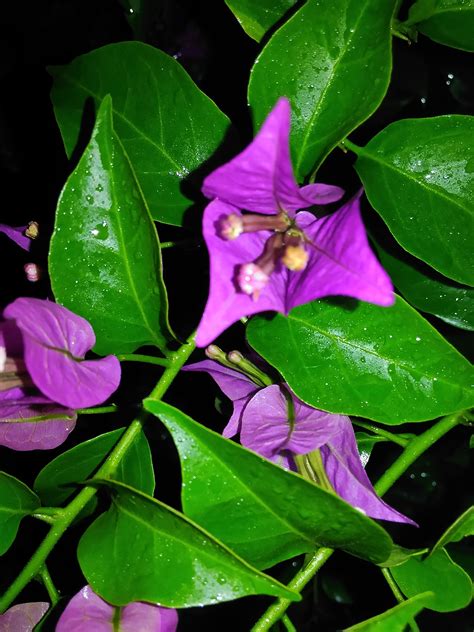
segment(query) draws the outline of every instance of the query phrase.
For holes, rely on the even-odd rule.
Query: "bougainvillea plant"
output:
[[[0,236],[6,266],[0,325],[0,544],[0,631],[168,632],[201,629],[267,631],[468,629],[466,610],[472,595],[472,500],[467,489],[473,398],[469,343],[474,329],[472,243],[474,223],[474,95],[467,70],[474,47],[474,2],[470,0],[280,0],[207,2],[110,0],[110,13],[95,16],[98,31],[77,28],[83,39],[38,56],[51,101],[41,92],[41,111],[55,121],[48,134],[55,141],[38,163],[46,193],[33,209],[15,192],[16,209],[10,209],[8,176]],[[3,173],[21,173],[22,184],[33,177],[8,144],[0,156]],[[70,1],[61,15],[56,4],[47,20],[73,19],[76,4]]]

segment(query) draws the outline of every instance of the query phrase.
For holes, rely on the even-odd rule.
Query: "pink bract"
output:
[[[55,632],[106,632],[112,632],[117,629],[115,620],[116,608],[102,599],[87,585],[70,600],[59,620]],[[178,615],[176,610],[166,608],[153,604],[138,602],[134,602],[120,608],[120,620],[119,627],[122,632],[175,632],[178,621]]]

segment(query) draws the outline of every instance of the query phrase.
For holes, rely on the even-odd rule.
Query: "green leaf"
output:
[[[258,3],[251,0],[225,0],[226,4],[236,17],[245,32],[256,41],[260,41],[267,31],[279,21],[288,11],[292,7],[296,4],[297,0],[260,0]]]
[[[426,553],[428,550],[427,548],[421,549],[408,549],[394,544],[391,554],[387,560],[378,565],[383,568],[388,568],[401,565],[406,561],[412,557],[417,557]]]
[[[94,328],[97,340],[94,350],[99,354],[131,352],[143,345],[152,344],[164,351],[170,336],[167,312],[167,300],[161,272],[161,256],[157,234],[124,150],[113,129],[111,99],[107,96],[100,107],[92,137],[77,167],[68,180],[59,199],[49,257],[49,268],[54,295],[57,301],[88,320]]]
[[[83,573],[95,592],[113,605],[121,606],[133,601],[147,601],[174,608],[206,605],[234,599],[248,595],[265,594],[297,601],[301,597],[273,579],[257,571],[206,532],[175,510],[154,499],[115,481],[94,481],[114,491],[111,508],[90,526],[81,538],[78,548],[78,559]]]
[[[390,26],[396,0],[334,0],[330,2],[308,1],[272,37],[257,59],[251,73],[248,96],[252,107],[256,128],[260,125],[280,96],[285,95],[290,99],[293,111],[291,138],[291,145],[295,171],[298,180],[310,173],[341,140],[376,110],[387,90],[391,71],[391,37]]]
[[[186,514],[258,568],[266,568],[301,553],[312,551],[319,546],[339,548],[370,561],[383,561],[389,556],[391,549],[391,538],[379,525],[356,510],[335,495],[272,463],[202,426],[178,410],[160,401],[147,398],[144,403],[146,409],[158,416],[171,433],[180,455],[183,481],[182,497],[183,509]]]
[[[425,592],[403,602],[379,615],[350,627],[345,629],[345,632],[404,632],[408,623],[432,600],[433,593],[429,592]]]
[[[52,98],[57,119],[68,157],[77,145],[86,103],[92,100],[96,108],[107,94],[112,95],[116,131],[127,153],[153,218],[170,224],[181,225],[184,213],[192,204],[182,193],[181,186],[184,179],[211,156],[222,142],[228,126],[228,119],[207,96],[200,91],[178,62],[161,51],[140,42],[124,42],[106,46],[79,57],[67,66],[51,69],[54,79]]]
[[[432,555],[423,560],[413,557],[402,565],[391,568],[391,574],[406,597],[412,597],[426,591],[433,591],[434,597],[425,607],[438,612],[449,612],[464,608],[470,603],[472,596],[472,583],[465,571],[452,561],[445,549],[439,549]]]
[[[474,507],[471,506],[447,529],[433,548],[432,554],[436,552],[440,548],[445,546],[451,542],[457,542],[468,536],[474,536]]]
[[[471,389],[473,370],[469,362],[461,355],[425,320],[398,296],[395,305],[387,308],[367,303],[346,300],[328,301],[315,301],[292,310],[287,318],[277,313],[270,321],[261,315],[251,319],[247,327],[247,338],[252,347],[280,372],[297,396],[314,407],[334,413],[356,415],[392,425],[408,422],[430,420],[442,415],[466,409],[473,405],[474,396]]]
[[[409,18],[405,24],[411,25],[416,24],[417,29],[422,33],[438,43],[468,51],[474,52],[474,0],[419,0],[410,7]]]
[[[368,199],[386,223],[395,238],[407,251],[426,262],[444,275],[466,284],[474,285],[474,262],[471,256],[471,238],[474,228],[474,146],[471,141],[474,131],[474,117],[453,115],[422,119],[408,119],[392,123],[370,141],[364,148],[356,149],[358,156],[356,168],[363,182]]]
[[[23,518],[36,510],[41,504],[39,498],[23,483],[19,480],[3,472],[0,472],[0,555],[2,555],[8,550],[15,539],[20,523]]]
[[[74,494],[78,484],[92,477],[97,469],[124,433],[125,428],[120,428],[111,432],[106,433],[84,442],[61,454],[46,465],[39,473],[34,483],[34,489],[41,498],[44,505],[55,506],[60,506]],[[148,442],[143,431],[132,444],[121,461],[115,474],[115,479],[150,495],[154,493],[155,481],[151,454]]]
[[[389,440],[385,438],[374,434],[370,434],[362,431],[359,431],[355,433],[358,449],[363,466],[366,467],[371,455],[373,449],[376,443],[385,442]]]
[[[394,284],[408,302],[420,310],[434,315],[453,326],[472,331],[474,330],[474,290],[465,286],[462,287],[438,275],[431,269],[423,271],[413,264],[393,256],[384,250],[380,245],[376,243],[376,248],[383,266],[389,274]]]

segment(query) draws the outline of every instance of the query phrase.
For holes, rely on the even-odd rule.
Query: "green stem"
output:
[[[329,548],[320,548],[314,553],[306,566],[297,573],[293,579],[287,586],[299,593],[329,558],[334,551]],[[273,604],[268,609],[251,630],[251,632],[264,632],[268,630],[281,619],[292,602],[284,598],[280,598]]]
[[[9,587],[0,600],[0,613],[6,609],[30,581],[39,574],[49,554],[79,513],[95,495],[96,491],[95,487],[85,486],[62,511],[52,525],[48,533],[23,569]],[[138,417],[134,419],[94,477],[105,479],[112,477],[122,459],[141,431],[147,416],[143,410]],[[160,400],[195,347],[193,335],[182,347],[170,355],[170,364],[164,372],[150,396]]]
[[[100,414],[113,413],[118,411],[118,407],[113,404],[112,405],[100,407],[91,408],[87,408],[77,409],[77,414]]]
[[[54,584],[50,574],[45,563],[39,571],[39,576],[47,592],[53,607],[57,604],[60,598],[60,595]]]
[[[353,424],[368,430],[374,434],[378,436],[382,437],[405,448],[409,443],[410,441],[386,430],[378,427],[370,423],[360,421],[352,419]]]
[[[403,595],[400,591],[398,586],[394,580],[388,568],[381,568],[381,571],[385,578],[394,596],[398,603],[401,603],[405,601],[405,599]]]
[[[463,411],[442,418],[429,429],[409,442],[400,456],[387,470],[374,487],[377,492],[381,497],[401,477],[411,464],[447,432],[461,422],[467,412]],[[333,550],[329,548],[321,548],[316,551],[307,565],[297,573],[288,586],[298,592],[311,580],[332,554]],[[253,627],[251,632],[266,632],[282,617],[291,603],[288,599],[279,599],[271,605]]]
[[[116,357],[121,361],[136,362],[147,363],[156,365],[164,367],[168,367],[170,363],[169,359],[161,358],[153,356],[146,355],[140,354],[121,354]]]
[[[374,486],[377,493],[382,496],[389,490],[392,486],[421,455],[450,430],[460,423],[464,415],[464,410],[442,418],[430,428],[410,441],[402,453],[398,458],[386,471]]]
[[[391,573],[388,568],[382,568],[381,570],[394,596],[398,603],[404,603],[405,599],[398,586],[393,578]],[[419,632],[418,626],[413,618],[409,623],[412,632]]]
[[[54,524],[56,518],[50,515],[46,514],[42,512],[36,512],[31,514],[31,517],[42,521],[48,524]]]
[[[297,630],[290,619],[286,613],[282,617],[282,622],[284,626],[288,632],[297,632]]]
[[[363,148],[362,148],[348,140],[346,137],[345,139],[340,142],[339,147],[344,150],[343,151],[348,149],[350,150],[357,155],[358,155],[363,152]]]

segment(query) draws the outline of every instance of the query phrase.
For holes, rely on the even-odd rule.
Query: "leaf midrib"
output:
[[[327,92],[332,87],[333,79],[339,66],[345,58],[349,47],[357,31],[361,20],[367,8],[367,2],[362,9],[356,22],[353,26],[354,30],[344,44],[343,51],[334,64],[326,85],[321,94],[315,109],[306,127],[306,131],[303,136],[303,140],[299,154],[296,163],[296,172],[299,173],[301,165],[303,161],[309,137],[312,132],[315,117],[319,114]]]
[[[454,205],[460,209],[470,217],[471,217],[472,213],[469,207],[463,205],[456,196],[452,198],[443,193],[443,189],[439,187],[434,188],[433,185],[429,186],[426,182],[411,175],[410,172],[403,170],[390,162],[387,162],[378,154],[373,153],[365,147],[359,152],[360,158],[365,158],[391,170],[426,190],[433,195],[441,198],[449,203]]]
[[[237,477],[237,479],[245,490],[246,488],[251,496],[261,505],[268,510],[271,515],[275,516],[280,523],[287,526],[290,532],[299,535],[304,542],[308,542],[312,547],[317,542],[316,538],[312,538],[303,533],[280,515],[276,513],[272,509],[262,498],[256,495],[256,494],[248,484],[240,478]],[[221,459],[219,455],[214,451],[211,452],[210,448],[207,448],[204,443],[204,450],[211,453],[211,456],[217,460],[224,468],[229,471],[232,476],[236,478],[235,471],[228,463]],[[202,440],[196,434],[191,431],[185,430],[188,432],[198,441],[202,444]],[[314,487],[319,491],[324,492],[315,486]],[[172,422],[177,424],[179,428],[179,422]],[[187,468],[183,468],[184,471]]]
[[[142,317],[145,328],[149,333],[151,338],[159,348],[163,342],[152,328],[147,315],[144,310],[142,303],[139,299],[133,276],[131,272],[130,264],[127,252],[120,213],[117,212],[118,204],[116,186],[116,178],[111,178],[111,196],[113,200],[113,206],[115,219],[118,232],[117,237],[120,243],[123,254],[122,260],[124,264],[125,271],[129,281],[129,286],[136,305]],[[131,171],[131,167],[127,158],[118,139],[111,120],[109,122],[113,137],[113,141],[116,145],[127,168]],[[109,159],[112,164],[113,160],[114,148],[107,143],[107,147],[109,155]],[[140,198],[138,204],[144,205],[140,191],[139,190]],[[133,180],[133,173],[131,173],[132,177]]]
[[[142,130],[134,125],[127,117],[113,107],[112,106],[113,113],[119,118],[131,129],[137,133],[139,137],[143,139],[157,149],[169,162],[175,169],[181,170],[182,166],[177,163],[165,150],[162,146],[158,145],[153,139],[144,134]],[[75,78],[65,73],[62,77],[71,84],[76,86],[82,90],[88,95],[94,98],[98,102],[100,102],[104,95],[100,95],[88,88]]]
[[[390,363],[395,364],[404,370],[408,373],[412,373],[418,376],[431,378],[432,380],[435,376],[437,382],[443,382],[451,387],[453,386],[459,388],[465,391],[466,387],[457,383],[453,383],[444,378],[444,375],[441,379],[438,375],[434,376],[421,372],[403,363],[386,357],[346,340],[340,336],[328,332],[320,329],[314,325],[303,320],[295,317],[290,314],[287,318],[289,327],[291,328],[291,320],[300,323],[305,327],[309,328],[334,341],[335,344],[346,345],[382,360],[389,364]]]
[[[145,527],[155,535],[164,534],[170,539],[176,542],[180,545],[196,550],[203,556],[215,563],[220,563],[235,571],[235,567],[238,566],[243,575],[255,574],[257,577],[252,578],[274,585],[270,578],[266,578],[263,573],[256,569],[252,569],[251,565],[238,557],[229,550],[218,541],[204,531],[199,530],[192,524],[185,519],[181,518],[185,525],[191,529],[195,529],[203,535],[212,546],[208,549],[204,549],[196,543],[177,536],[163,528],[158,528],[158,526],[145,520],[136,514],[125,508],[120,502],[114,501],[118,511],[128,516],[132,519]],[[218,554],[212,556],[212,550],[217,549],[222,553],[223,561]],[[174,518],[180,518],[172,514]]]

